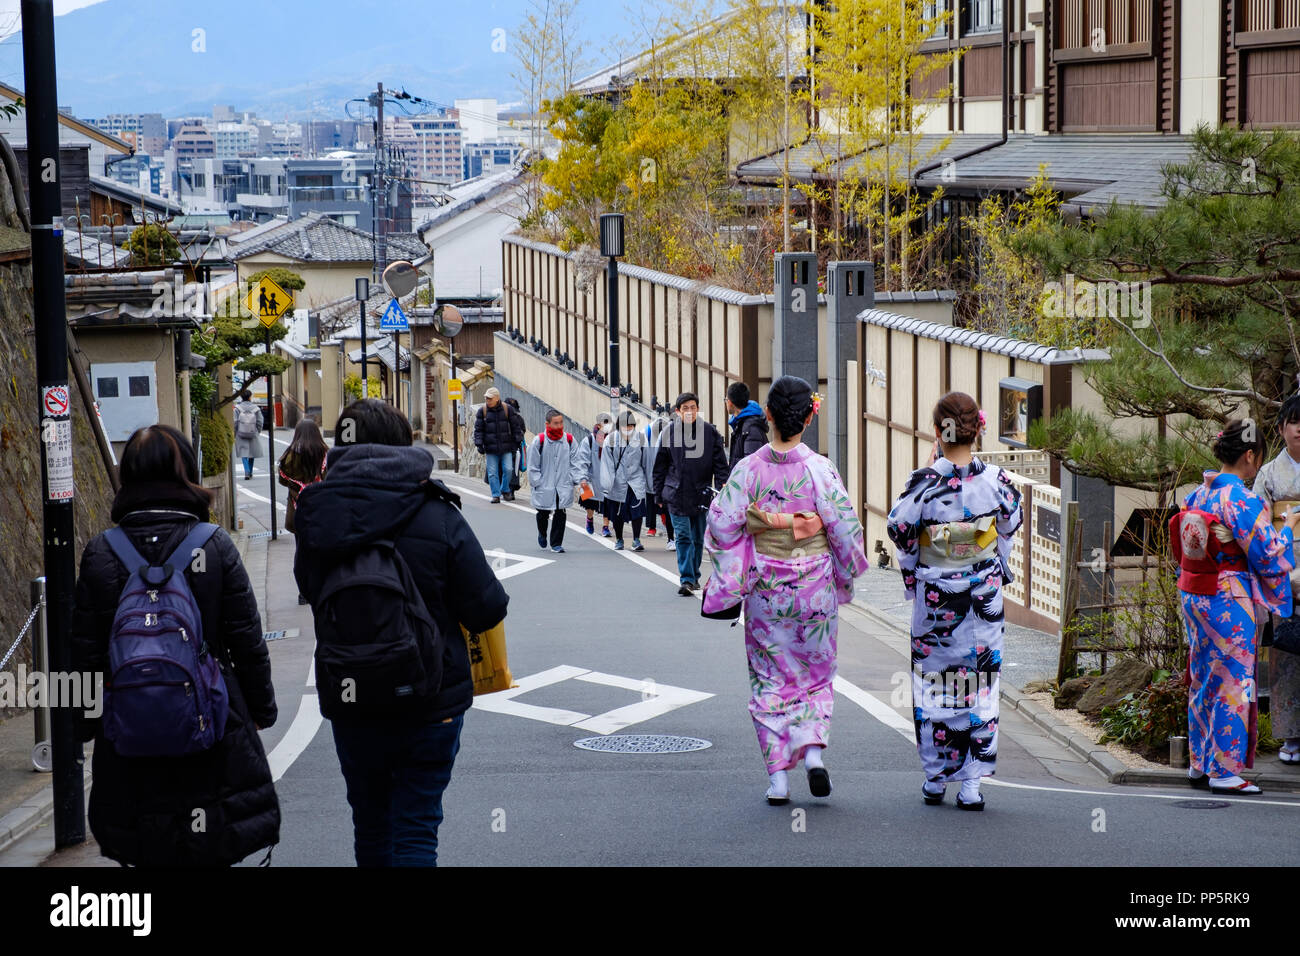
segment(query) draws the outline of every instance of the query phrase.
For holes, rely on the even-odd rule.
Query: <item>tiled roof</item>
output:
[[[370,234],[318,214],[310,214],[298,219],[284,222],[257,237],[240,243],[232,249],[231,257],[237,261],[262,252],[270,252],[300,261],[323,262],[370,262],[374,256],[372,238]],[[428,248],[413,234],[391,233],[385,237],[389,258],[420,258],[427,254]]]
[[[860,322],[910,333],[921,337],[949,342],[1046,365],[1069,364],[1109,359],[1107,350],[1078,348],[1065,350],[971,329],[963,329],[875,309],[861,311],[857,317]]]
[[[83,234],[76,229],[65,225],[64,234],[65,260],[76,267],[95,268],[112,268],[131,263],[132,255],[129,251],[102,241],[93,236]]]
[[[1186,162],[1193,150],[1189,138],[1154,134],[1093,135],[1089,134],[1012,135],[1001,145],[999,135],[958,134],[947,136],[928,134],[918,137],[912,171],[932,166],[916,179],[917,186],[942,187],[950,194],[982,195],[992,190],[1024,189],[1044,164],[1053,187],[1066,195],[1068,204],[1086,213],[1107,207],[1112,200],[1152,208],[1161,205],[1162,169],[1166,164]],[[790,177],[796,181],[824,180],[836,175],[861,175],[870,163],[883,164],[880,148],[858,152],[837,163],[832,152],[833,140],[824,145],[812,140],[790,149]],[[773,183],[781,180],[784,154],[780,151],[739,165],[736,174],[747,183]]]

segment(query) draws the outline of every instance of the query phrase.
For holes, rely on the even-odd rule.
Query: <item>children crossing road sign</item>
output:
[[[396,299],[392,299],[381,317],[380,330],[392,332],[409,332],[409,321],[401,309]]]
[[[255,285],[250,287],[245,300],[248,310],[254,314],[262,324],[269,328],[293,307],[293,296],[268,277],[264,277]]]

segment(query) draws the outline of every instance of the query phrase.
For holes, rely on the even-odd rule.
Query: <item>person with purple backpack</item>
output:
[[[195,455],[188,440],[171,426],[153,425],[136,431],[125,446],[120,467],[121,485],[110,514],[117,526],[92,538],[82,555],[71,628],[74,671],[104,674],[103,707],[81,713],[81,740],[95,739],[88,823],[103,855],[122,864],[142,866],[228,866],[279,842],[280,808],[259,731],[275,724],[277,713],[268,654],[255,595],[235,545],[224,530],[208,522],[213,493],[201,485]]]

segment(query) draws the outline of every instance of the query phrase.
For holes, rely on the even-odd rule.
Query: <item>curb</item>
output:
[[[43,789],[19,806],[0,817],[0,854],[2,854],[53,816],[54,796],[52,784]],[[88,766],[84,772],[83,785],[85,792],[89,791],[92,775]]]

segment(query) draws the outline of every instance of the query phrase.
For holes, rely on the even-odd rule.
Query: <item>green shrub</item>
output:
[[[1187,686],[1182,682],[1181,675],[1172,675],[1167,671],[1157,671],[1151,684],[1142,691],[1127,695],[1117,703],[1102,709],[1100,716],[1103,730],[1101,742],[1112,741],[1126,745],[1151,757],[1167,757],[1167,746],[1170,736],[1187,736]]]
[[[202,477],[212,477],[227,471],[234,442],[234,429],[222,414],[210,411],[203,411],[199,416],[199,431],[201,436],[203,458]]]

